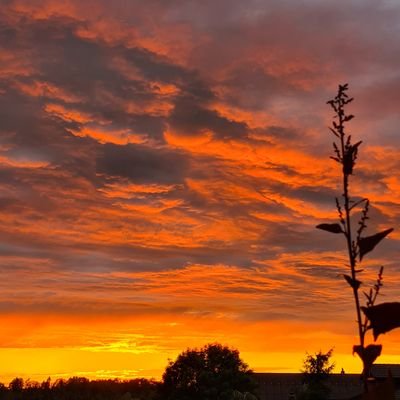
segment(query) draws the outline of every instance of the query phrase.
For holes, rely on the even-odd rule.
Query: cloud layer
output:
[[[0,313],[9,326],[0,329],[3,356],[29,361],[40,352],[72,351],[92,361],[68,367],[68,353],[62,353],[63,364],[57,372],[51,363],[21,371],[31,376],[84,373],[101,376],[120,375],[131,369],[123,357],[132,353],[143,366],[135,370],[137,374],[158,376],[168,359],[187,347],[217,340],[239,347],[254,369],[300,369],[302,353],[335,346],[339,354],[349,354],[355,332],[352,298],[340,276],[346,270],[342,240],[316,230],[314,225],[335,218],[334,197],[340,195],[339,172],[329,159],[332,139],[327,129],[331,115],[325,101],[334,95],[338,83],[348,82],[355,98],[353,136],[364,140],[352,190],[355,196],[368,196],[372,202],[371,229],[400,225],[398,110],[400,58],[397,39],[400,19],[400,7],[392,2],[352,1],[344,7],[332,2],[257,1],[177,1],[62,1],[8,0],[0,10],[0,248]],[[395,299],[400,278],[398,240],[396,230],[367,263],[366,282],[373,282],[377,266],[386,265],[385,294]],[[339,362],[356,370],[359,365],[343,356]],[[399,350],[393,338],[386,347],[389,355]],[[0,372],[7,377],[19,372],[11,367]],[[288,355],[281,366],[282,355],[269,357],[279,349]]]

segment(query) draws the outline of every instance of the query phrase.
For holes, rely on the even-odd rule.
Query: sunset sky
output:
[[[314,229],[318,223],[335,221],[335,196],[340,194],[340,169],[330,158],[333,138],[328,129],[333,114],[325,102],[335,95],[339,83],[349,82],[354,101],[350,110],[357,117],[348,125],[355,140],[364,140],[352,184],[352,194],[371,198],[370,234],[390,226],[396,229],[364,262],[363,283],[373,284],[379,265],[385,265],[383,301],[400,300],[400,5],[399,1],[237,0],[0,0],[0,383],[17,376],[39,380],[77,375],[92,377],[160,377],[167,363],[185,349],[216,341],[239,349],[242,357],[255,371],[300,371],[305,354],[333,349],[338,371],[361,372],[361,363],[350,351],[357,342],[354,306],[351,291],[340,275],[347,271],[343,237]],[[379,362],[400,362],[400,329],[380,337],[384,352]]]

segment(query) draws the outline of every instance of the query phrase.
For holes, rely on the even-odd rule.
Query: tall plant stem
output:
[[[352,279],[356,282],[356,255],[353,248],[351,229],[350,207],[349,200],[348,179],[349,179],[348,175],[344,172],[343,177],[344,194],[343,192],[344,199],[344,203],[346,216],[346,232],[345,232],[347,243]],[[359,338],[361,347],[364,347],[364,332],[360,307],[360,304],[358,291],[358,287],[356,285],[352,288],[355,302],[357,318],[357,322],[359,334]],[[342,144],[344,147],[343,140],[342,140]]]
[[[344,108],[345,102],[341,99],[338,105],[338,110],[337,114],[339,118],[338,133],[340,138],[343,170],[343,192],[346,221],[346,226],[345,233],[347,244],[351,273],[352,282],[356,282],[356,253],[353,244],[351,228],[350,207],[349,182],[349,173],[346,168],[346,152],[347,150],[345,144],[345,130],[344,126],[345,120],[345,115]],[[364,346],[364,332],[362,320],[358,290],[357,284],[352,286],[355,303],[360,344],[363,349]]]
[[[351,225],[350,208],[349,179],[349,175],[343,169],[343,192],[346,223],[345,235],[346,237],[352,280],[356,283],[356,257],[357,255],[353,245]],[[359,296],[357,284],[352,287],[355,303],[360,345],[361,349],[364,349],[364,344],[365,332],[362,320]],[[367,375],[367,371],[364,359],[363,360],[363,381],[364,391],[368,393]],[[342,154],[345,154],[344,137],[342,133],[341,138]],[[342,120],[340,125],[342,128]]]
[[[379,271],[376,283],[368,292],[363,292],[367,299],[366,307],[361,307],[360,303],[359,290],[362,282],[356,278],[363,271],[356,267],[366,254],[372,251],[378,243],[394,229],[387,229],[370,236],[364,236],[364,231],[367,226],[369,203],[368,197],[353,201],[350,195],[350,178],[356,163],[358,149],[362,141],[352,142],[351,135],[346,132],[346,124],[355,117],[345,112],[346,105],[354,100],[347,95],[348,84],[339,85],[337,95],[327,102],[335,112],[330,130],[335,138],[333,144],[333,156],[329,157],[342,166],[343,201],[336,197],[336,206],[340,223],[326,223],[317,225],[317,228],[335,234],[344,234],[348,251],[349,265],[350,273],[343,274],[343,278],[352,289],[356,309],[359,344],[353,346],[353,354],[357,353],[363,363],[363,371],[364,391],[368,392],[368,381],[371,374],[371,366],[380,354],[383,346],[376,344],[365,345],[367,333],[369,329],[373,330],[375,341],[379,334],[400,326],[398,319],[398,311],[395,312],[396,316],[391,320],[388,315],[392,313],[392,305],[384,302],[379,310],[388,310],[382,321],[374,325],[370,315],[377,310],[375,302],[382,284],[383,266]],[[358,223],[358,229],[352,226],[353,210],[359,207],[363,205]],[[361,317],[363,311],[366,318]]]

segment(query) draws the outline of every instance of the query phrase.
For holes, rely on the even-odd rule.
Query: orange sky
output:
[[[160,377],[168,361],[186,348],[217,342],[235,347],[255,371],[299,371],[306,353],[333,350],[338,370],[360,372],[360,362],[350,354],[356,339],[355,313],[351,293],[340,275],[346,271],[343,239],[315,230],[315,225],[335,218],[334,196],[340,195],[339,171],[330,159],[332,139],[327,128],[332,115],[325,102],[335,94],[338,83],[348,82],[355,101],[351,110],[357,117],[350,125],[354,138],[364,140],[352,186],[354,196],[368,196],[372,203],[370,232],[385,226],[396,229],[365,262],[364,284],[374,283],[376,269],[385,264],[384,300],[398,300],[400,275],[398,242],[400,221],[399,54],[398,34],[400,7],[394,2],[348,1],[345,9],[331,0],[326,2],[206,0],[136,1],[8,0],[0,8],[0,312],[0,381],[7,382],[17,375],[38,380],[79,375],[94,377]],[[379,338],[385,347],[380,362],[400,362],[400,330]]]

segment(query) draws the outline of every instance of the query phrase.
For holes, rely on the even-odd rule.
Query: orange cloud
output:
[[[113,2],[68,0],[64,2],[15,0],[1,8],[0,125],[0,312],[3,323],[0,328],[0,375],[8,380],[17,375],[39,379],[83,374],[90,377],[160,376],[168,360],[186,348],[216,341],[237,347],[251,367],[259,371],[299,371],[306,351],[327,350],[334,346],[337,365],[349,371],[360,371],[359,360],[349,355],[355,341],[354,306],[342,274],[347,270],[342,238],[315,229],[316,224],[336,219],[335,196],[341,197],[340,170],[329,157],[331,142],[326,126],[332,117],[323,105],[342,76],[353,84],[356,95],[354,113],[363,117],[351,126],[364,142],[351,185],[352,195],[371,198],[371,230],[399,224],[399,198],[397,120],[395,113],[398,67],[396,57],[397,12],[350,2],[345,16],[337,6],[296,7],[295,3],[265,7],[258,2],[226,4],[216,0],[211,14],[208,2],[189,2],[177,7],[175,2]],[[400,278],[396,264],[399,235],[396,230],[364,264],[363,285],[374,284],[377,266],[386,265],[384,293],[389,298],[396,298]],[[399,351],[398,332],[384,338],[385,360],[392,360]],[[361,26],[386,26],[372,33]],[[351,41],[343,42],[351,27]],[[370,92],[365,103],[357,100]]]
[[[16,87],[24,93],[30,96],[39,97],[48,97],[60,100],[67,103],[72,103],[77,102],[81,99],[73,94],[69,93],[65,90],[55,85],[48,82],[40,81],[33,81],[28,84],[23,82],[16,82]],[[60,114],[63,110],[65,114],[66,109],[60,105],[51,103],[46,106],[46,111]]]
[[[67,121],[75,121],[81,123],[85,123],[93,121],[93,117],[80,111],[72,109],[69,109],[59,104],[54,104],[50,103],[45,106],[45,111],[51,114],[53,114]],[[36,90],[33,87],[32,90]]]
[[[144,142],[144,138],[139,135],[136,135],[128,129],[124,129],[120,130],[110,129],[105,126],[100,126],[96,127],[84,127],[79,130],[70,130],[75,136],[84,137],[90,137],[94,139],[100,143],[112,143],[122,145],[130,143],[140,143]],[[75,116],[75,118],[82,118],[79,116]]]

